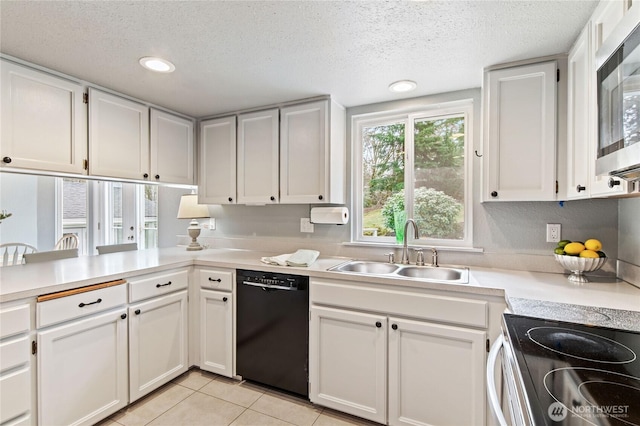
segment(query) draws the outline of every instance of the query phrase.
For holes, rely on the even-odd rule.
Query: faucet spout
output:
[[[404,226],[403,247],[401,262],[403,264],[409,264],[408,248],[407,243],[407,238],[408,228],[409,224],[412,224],[414,231],[414,238],[419,240],[419,232],[418,227],[416,223],[413,219],[407,219]]]

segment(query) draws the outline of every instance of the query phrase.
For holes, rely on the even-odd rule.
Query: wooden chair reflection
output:
[[[73,249],[78,248],[79,244],[79,240],[76,234],[64,234],[58,241],[55,246],[54,250],[62,250]]]
[[[126,251],[133,251],[138,249],[137,243],[126,243],[122,244],[108,245],[96,246],[99,255],[103,254],[119,252]]]
[[[38,252],[36,248],[28,244],[20,243],[6,243],[0,245],[1,266],[7,266],[16,265],[24,263],[23,260],[23,256],[28,253],[33,253]]]
[[[36,263],[56,260],[68,258],[78,257],[78,248],[71,249],[59,250],[48,251],[33,253],[28,253],[23,256],[25,264]]]

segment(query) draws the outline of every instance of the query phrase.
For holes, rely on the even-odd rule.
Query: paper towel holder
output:
[[[318,207],[310,206],[309,213],[310,223],[315,224],[343,225],[347,224],[349,220],[349,211],[347,207],[338,205],[334,206],[326,206]],[[313,215],[314,211],[319,212],[326,213],[328,218],[327,220],[318,221],[314,221]],[[339,209],[339,211],[335,210]]]

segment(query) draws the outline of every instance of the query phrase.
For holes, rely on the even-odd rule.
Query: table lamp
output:
[[[197,219],[200,218],[209,218],[210,216],[208,208],[206,205],[199,205],[197,201],[197,194],[186,194],[181,197],[177,218],[180,219],[192,219],[190,226],[187,228],[189,236],[193,239],[186,249],[188,251],[193,251],[202,250],[203,248],[197,241],[197,237],[200,235],[201,229]]]

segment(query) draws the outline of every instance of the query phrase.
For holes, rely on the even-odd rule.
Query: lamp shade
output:
[[[180,219],[208,218],[210,217],[209,211],[207,206],[198,204],[197,199],[197,194],[186,194],[181,197],[177,218]]]

